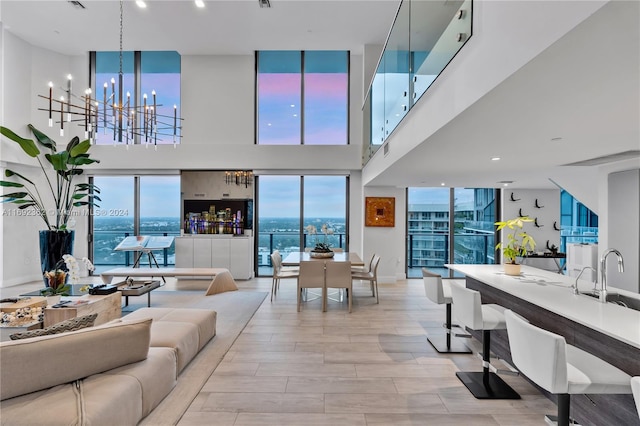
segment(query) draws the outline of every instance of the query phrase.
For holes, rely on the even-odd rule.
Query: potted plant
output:
[[[73,231],[69,230],[68,226],[74,207],[87,206],[97,206],[94,201],[101,201],[97,195],[100,191],[96,186],[88,183],[74,183],[75,178],[83,174],[83,166],[100,162],[91,158],[88,152],[91,146],[90,140],[80,141],[78,137],[73,137],[63,150],[58,151],[56,142],[30,124],[28,126],[39,145],[47,152],[43,155],[35,142],[31,139],[23,138],[8,128],[0,126],[0,133],[8,139],[17,143],[27,155],[37,160],[42,175],[46,181],[46,185],[41,184],[9,169],[5,170],[5,176],[11,180],[0,180],[0,186],[10,188],[13,192],[1,195],[3,202],[16,204],[19,210],[33,209],[44,222],[47,229],[40,232],[40,248],[42,273],[58,269],[54,267],[64,254],[71,253],[73,246]],[[40,192],[50,190],[54,208],[48,208]],[[45,285],[49,282],[45,278]]]
[[[330,245],[327,241],[327,236],[333,234],[333,229],[328,228],[327,224],[322,224],[321,231],[324,235],[323,242],[317,242],[317,228],[313,225],[309,225],[305,228],[309,235],[316,235],[316,242],[314,248],[310,251],[312,257],[326,258],[334,256],[334,252],[331,250]]]
[[[528,217],[518,217],[516,218],[493,223],[497,226],[496,230],[500,231],[506,228],[514,231],[506,234],[506,242],[500,242],[496,245],[496,249],[502,249],[505,270],[505,274],[510,275],[520,275],[520,264],[517,263],[517,257],[521,257],[526,256],[529,251],[534,251],[536,243],[532,236],[523,230],[525,223],[535,221]]]

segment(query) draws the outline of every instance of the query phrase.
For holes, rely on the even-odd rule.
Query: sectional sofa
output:
[[[65,333],[37,337],[0,343],[0,420],[2,425],[135,425],[152,411],[173,389],[182,370],[216,334],[216,311],[204,309],[142,308],[123,318],[98,326]]]

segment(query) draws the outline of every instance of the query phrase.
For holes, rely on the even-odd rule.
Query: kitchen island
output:
[[[521,276],[505,276],[502,265],[446,265],[450,268],[465,275],[467,287],[480,291],[483,303],[496,303],[514,311],[526,318],[533,324],[565,337],[567,342],[599,357],[633,376],[640,375],[640,312],[635,310],[611,303],[602,303],[591,296],[574,294],[570,286],[576,282],[574,278],[531,267],[523,266]],[[572,400],[572,414],[582,425],[640,425],[632,395],[573,395]],[[506,331],[492,332],[492,350],[500,357],[512,364]],[[610,287],[609,293],[617,293],[640,300],[640,295]],[[579,290],[585,292],[593,288],[593,283],[581,279],[578,283]],[[476,338],[480,338],[480,333],[472,332]]]

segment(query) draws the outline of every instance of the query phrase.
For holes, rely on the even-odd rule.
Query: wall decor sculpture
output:
[[[390,227],[395,227],[395,197],[365,197],[365,226]]]

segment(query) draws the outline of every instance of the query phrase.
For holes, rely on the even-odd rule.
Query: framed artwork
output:
[[[395,227],[395,197],[365,197],[365,226],[390,227]]]

